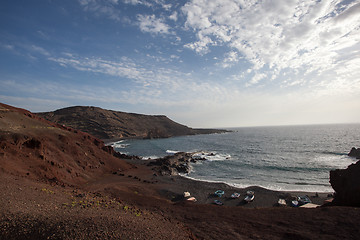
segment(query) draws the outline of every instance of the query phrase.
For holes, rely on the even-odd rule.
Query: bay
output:
[[[348,157],[347,154],[352,147],[360,147],[360,124],[334,124],[329,125],[284,126],[264,127],[231,128],[229,133],[204,135],[186,136],[161,139],[135,140],[124,140],[114,143],[115,150],[126,154],[142,156],[144,160],[172,154],[178,151],[187,152],[197,152],[202,151],[206,154],[212,155],[207,157],[208,161],[198,162],[192,165],[192,171],[186,177],[204,181],[223,182],[239,187],[258,186],[273,190],[302,191],[313,192],[333,192],[329,180],[329,171],[335,169],[344,169],[349,165],[356,162],[356,159]]]

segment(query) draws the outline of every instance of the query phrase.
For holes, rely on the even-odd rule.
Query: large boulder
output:
[[[333,203],[336,205],[349,206],[355,206],[360,207],[360,160],[354,164],[352,164],[346,169],[339,169],[330,171],[330,181],[331,185],[335,191],[335,195]]]
[[[357,148],[353,147],[349,153],[348,156],[358,158],[356,159],[360,159],[360,148]]]

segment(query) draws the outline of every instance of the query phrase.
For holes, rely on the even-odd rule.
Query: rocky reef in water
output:
[[[360,207],[360,160],[355,163],[350,165],[347,169],[338,169],[330,171],[330,181],[331,185],[335,191],[335,195],[333,203],[336,205],[345,206],[353,206]],[[349,156],[354,156],[353,154],[357,152],[359,153],[359,149],[353,148],[349,154]],[[355,157],[359,157],[356,154]]]
[[[214,156],[216,153],[212,153],[196,152],[192,153],[178,152],[173,155],[169,155],[162,158],[156,159],[148,163],[148,166],[153,167],[152,169],[160,175],[162,176],[169,175],[174,176],[180,173],[184,174],[188,174],[191,170],[191,163],[195,163],[198,161],[206,161],[208,156]]]

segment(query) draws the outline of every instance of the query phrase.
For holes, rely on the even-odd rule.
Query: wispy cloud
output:
[[[48,51],[43,48],[39,46],[33,45],[31,45],[30,49],[31,51],[45,56],[49,56],[51,55]]]
[[[13,46],[15,45],[9,44],[0,44],[0,46],[4,49],[11,51],[13,51],[15,47]]]
[[[101,16],[105,16],[111,19],[116,21],[120,21],[122,20],[121,15],[121,11],[117,8],[115,7],[119,4],[119,0],[78,0],[78,1],[85,11],[92,12],[96,15]]]
[[[30,59],[31,61],[35,61],[39,59],[44,57],[46,58],[51,56],[51,53],[46,49],[38,45],[26,43],[13,42],[15,43],[9,44],[4,44],[0,43],[0,47],[6,50],[11,52],[16,55],[22,56],[27,59]]]
[[[170,10],[172,6],[171,4],[168,4],[164,1],[166,0],[123,0],[124,3],[134,5],[143,5],[148,7],[157,8],[155,7],[160,7],[166,10]]]
[[[60,57],[56,58],[52,57],[49,60],[57,63],[64,67],[71,67],[80,71],[98,73],[130,80],[138,84],[143,87],[162,88],[166,88],[170,91],[176,91],[181,82],[186,80],[188,74],[167,68],[154,66],[151,64],[147,66],[138,64],[133,60],[124,56],[118,61],[113,61],[95,57],[93,58],[85,58],[72,55],[73,54],[66,53],[65,57]]]

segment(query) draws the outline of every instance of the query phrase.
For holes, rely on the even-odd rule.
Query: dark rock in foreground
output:
[[[330,171],[330,182],[332,186],[335,191],[335,197],[333,202],[335,205],[348,206],[355,206],[360,207],[360,160],[357,163],[349,165],[347,169],[339,169]]]
[[[360,148],[357,148],[353,147],[349,153],[348,156],[358,158],[356,159],[360,159]]]
[[[165,138],[179,136],[201,134],[222,133],[227,131],[223,130],[211,129],[193,129],[175,122],[165,116],[159,115],[147,115],[107,110],[96,107],[75,106],[61,109],[51,112],[36,113],[37,115],[50,121],[77,129],[102,139],[113,139],[136,138]]]

